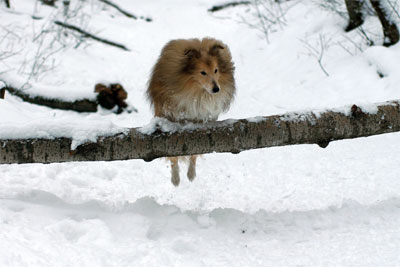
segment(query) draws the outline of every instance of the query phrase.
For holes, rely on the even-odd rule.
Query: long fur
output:
[[[234,66],[229,48],[225,44],[218,40],[210,38],[201,39],[183,39],[173,40],[166,44],[162,50],[157,62],[154,67],[148,84],[147,95],[151,103],[155,116],[159,117],[163,117],[176,122],[204,122],[217,120],[219,114],[228,110],[234,98],[235,93]],[[176,158],[171,159],[172,165],[172,177],[179,171],[178,160]],[[195,172],[195,158],[191,157],[189,169],[191,178],[188,176],[191,181]],[[212,93],[213,87],[218,87],[220,92]],[[172,182],[176,185],[179,184],[179,174],[177,180]]]

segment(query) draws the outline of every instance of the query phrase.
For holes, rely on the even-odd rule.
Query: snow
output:
[[[398,248],[394,242],[400,238],[398,208],[399,202],[391,200],[369,207],[350,202],[340,209],[333,208],[323,211],[273,213],[262,212],[252,215],[229,209],[217,209],[206,215],[196,212],[180,212],[176,207],[160,204],[149,198],[143,198],[127,206],[119,213],[106,211],[94,203],[83,205],[73,205],[65,203],[57,198],[38,192],[36,195],[24,198],[24,202],[20,200],[6,200],[1,203],[2,210],[1,215],[9,224],[2,223],[0,261],[1,265],[24,266],[28,265],[47,266],[236,266],[382,266],[396,266],[398,259]],[[34,241],[27,244],[27,240]],[[63,256],[60,260],[60,252]]]
[[[177,188],[171,185],[169,163],[161,159],[148,162],[137,160],[106,162],[82,162],[47,164],[0,165],[0,266],[367,266],[397,266],[400,259],[400,178],[398,145],[400,134],[395,133],[365,138],[332,142],[324,150],[316,145],[301,145],[245,151],[235,155],[224,153],[204,155],[198,162],[198,176],[192,184],[185,178]],[[119,5],[139,16],[151,16],[154,21],[132,20],[98,1],[88,1],[78,10],[80,1],[71,1],[71,8],[80,12],[68,21],[100,36],[127,45],[129,52],[89,40],[74,48],[79,40],[70,33],[49,47],[52,38],[43,40],[44,56],[49,56],[37,76],[32,76],[32,60],[39,48],[32,40],[44,26],[57,33],[59,29],[50,23],[50,18],[62,19],[62,10],[42,5],[37,1],[11,1],[12,11],[1,6],[0,37],[7,35],[0,43],[0,51],[15,54],[0,61],[0,79],[17,87],[23,85],[26,93],[69,100],[94,98],[94,84],[118,82],[129,92],[127,102],[140,112],[116,114],[102,109],[95,113],[81,113],[51,109],[26,103],[8,94],[0,103],[0,138],[53,137],[64,136],[75,138],[74,146],[102,135],[111,135],[133,127],[141,127],[143,133],[153,133],[158,126],[164,131],[174,131],[181,127],[153,116],[144,94],[148,77],[163,45],[171,39],[211,36],[222,40],[230,47],[236,67],[237,94],[233,107],[219,118],[232,124],[237,119],[247,118],[254,123],[263,120],[263,116],[288,113],[294,117],[302,111],[311,112],[316,116],[327,109],[346,113],[354,103],[365,112],[376,113],[375,103],[399,99],[400,44],[389,48],[379,46],[383,41],[382,30],[376,17],[367,17],[364,29],[376,45],[368,48],[358,31],[346,33],[342,30],[347,21],[334,12],[321,8],[320,1],[289,1],[283,4],[284,23],[274,25],[268,34],[268,42],[258,29],[259,21],[253,6],[239,6],[210,14],[206,10],[219,2],[208,0],[185,1],[181,0],[159,1],[114,0]],[[317,60],[324,46],[321,66]],[[40,16],[43,20],[32,20],[31,15]],[[47,54],[62,47],[57,53]],[[198,127],[190,124],[182,127]],[[182,178],[186,169],[182,166]]]
[[[185,124],[172,122],[164,118],[158,117],[154,117],[148,124],[138,129],[139,132],[148,135],[150,135],[159,130],[163,132],[169,132],[171,133],[180,131],[185,130],[193,130],[197,128],[202,127],[203,124],[197,124],[189,122]]]
[[[19,116],[11,117],[12,123],[6,120],[5,122],[0,122],[0,139],[4,140],[17,139],[43,138],[48,139],[53,139],[59,137],[72,138],[71,149],[72,151],[78,146],[86,142],[96,142],[98,136],[111,136],[120,133],[127,133],[129,129],[115,125],[111,121],[93,120],[89,120],[83,124],[79,121],[63,116],[58,116],[59,111],[54,113],[53,116],[36,118],[27,114],[22,115],[17,113],[21,112],[21,108],[16,108],[14,103],[2,100],[0,100],[0,110],[2,114],[11,113]]]
[[[71,150],[75,149],[80,145],[86,142],[96,142],[98,136],[110,136],[119,133],[127,133],[129,129],[117,127],[110,122],[101,123],[97,122],[83,125],[79,123],[66,123],[60,120],[50,121],[44,121],[33,121],[29,123],[24,123],[18,126],[9,127],[5,124],[0,124],[0,127],[5,129],[0,134],[0,139],[21,139],[38,138],[53,139],[59,137],[68,137],[72,139]]]
[[[256,123],[261,122],[265,120],[265,117],[261,116],[255,116],[257,117],[248,118],[247,121]]]

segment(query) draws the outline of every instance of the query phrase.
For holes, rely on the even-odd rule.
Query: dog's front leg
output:
[[[188,169],[187,176],[190,181],[193,181],[196,176],[196,161],[197,157],[196,155],[192,155],[191,157],[190,155],[189,165]]]
[[[174,186],[178,186],[180,182],[179,170],[179,166],[178,157],[170,157],[169,159],[171,163],[171,182],[172,182]]]

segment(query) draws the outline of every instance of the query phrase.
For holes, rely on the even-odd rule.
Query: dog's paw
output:
[[[179,187],[180,179],[179,177],[178,177],[172,177],[171,180],[172,184],[177,187],[178,185]]]
[[[190,164],[188,169],[187,176],[189,180],[190,181],[192,182],[196,176],[196,169],[194,165]]]
[[[171,175],[171,181],[174,186],[178,186],[180,182],[179,169],[180,168],[172,168]]]

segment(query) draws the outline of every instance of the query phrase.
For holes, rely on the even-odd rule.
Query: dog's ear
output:
[[[193,58],[200,58],[201,56],[200,51],[199,51],[195,49],[186,49],[184,53],[185,56],[192,59]]]
[[[190,48],[189,48],[184,51],[184,58],[182,71],[185,73],[193,73],[196,67],[196,61],[193,59],[199,59],[201,58],[201,54],[199,50]]]
[[[214,45],[210,48],[209,53],[212,56],[216,56],[218,55],[220,50],[225,48],[224,47],[224,46],[220,44],[218,44],[218,43]]]

